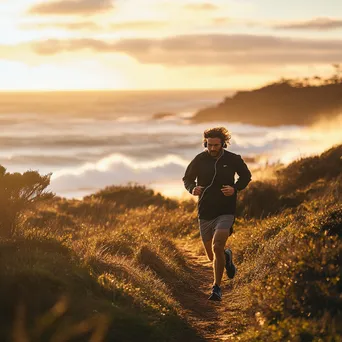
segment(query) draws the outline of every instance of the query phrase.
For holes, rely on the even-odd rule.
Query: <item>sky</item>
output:
[[[0,0],[0,90],[47,90],[136,89],[140,90],[161,89],[251,89],[279,79],[310,77],[317,75],[325,77],[333,73],[332,63],[342,63],[342,0],[289,0],[285,1],[263,0],[103,0]]]

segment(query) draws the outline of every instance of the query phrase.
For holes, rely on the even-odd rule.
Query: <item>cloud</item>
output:
[[[216,25],[222,25],[226,24],[231,23],[231,19],[226,17],[217,17],[212,19],[212,23]]]
[[[52,29],[75,30],[82,30],[97,31],[102,30],[108,32],[108,28],[109,29],[117,31],[134,30],[150,30],[159,29],[167,26],[167,22],[157,21],[131,21],[115,23],[108,25],[108,27],[98,25],[97,23],[89,21],[84,21],[82,22],[54,22],[34,23],[22,24],[19,28],[26,29],[32,29],[37,30]]]
[[[243,19],[224,17],[215,17],[211,19],[211,23],[215,26],[221,26],[229,24],[232,25],[240,25],[245,26],[250,28],[255,27],[269,28],[278,30],[282,29],[283,30],[330,30],[342,28],[342,19],[322,18],[317,18],[305,21],[293,22],[277,22],[273,21],[269,22],[264,22],[256,20],[248,19]]]
[[[32,46],[36,53],[43,55],[51,55],[66,51],[77,51],[83,49],[89,49],[96,52],[109,53],[124,53],[143,63],[148,63],[170,65],[184,65],[188,66],[201,65],[221,65],[242,66],[247,64],[252,65],[273,65],[319,63],[333,63],[342,59],[342,40],[295,39],[271,36],[209,34],[205,35],[186,35],[169,37],[162,39],[127,39],[111,42],[93,39],[57,40],[50,40],[37,42]]]
[[[54,22],[40,23],[36,23],[24,24],[20,26],[20,28],[25,29],[32,29],[36,30],[53,29],[58,28],[56,29],[75,30],[85,30],[96,31],[100,29],[101,27],[95,23],[91,22],[87,21],[89,22],[68,22],[62,23]]]
[[[276,29],[297,30],[299,29],[306,30],[327,30],[338,29],[342,28],[342,19],[320,18],[316,18],[311,20],[299,22],[286,23],[275,25],[272,27]]]
[[[166,26],[167,24],[166,22],[158,21],[127,21],[129,22],[114,23],[110,25],[111,28],[117,30],[141,30],[156,29],[161,28]]]
[[[218,7],[210,3],[194,3],[192,4],[188,4],[183,7],[188,10],[203,11],[208,11],[217,10],[218,8]]]
[[[230,17],[215,17],[211,19],[211,25],[212,23],[215,27],[218,26],[224,26],[228,24],[231,25],[235,25],[251,27],[263,27],[266,25],[262,22],[259,22],[255,20],[247,19],[242,19]]]
[[[60,0],[62,1],[46,2],[37,4],[30,8],[29,11],[30,14],[47,15],[89,15],[110,10],[113,8],[113,0]]]
[[[82,39],[66,40],[50,39],[48,40],[39,42],[35,42],[31,45],[33,49],[37,54],[44,55],[54,55],[62,52],[69,51],[76,51],[88,48],[98,52],[108,52],[113,51],[111,44],[105,42],[100,40],[90,39]]]

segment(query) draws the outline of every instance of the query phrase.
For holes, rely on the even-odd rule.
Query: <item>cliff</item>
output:
[[[323,117],[329,118],[335,116],[337,112],[342,109],[342,81],[337,83],[317,86],[310,86],[298,87],[286,81],[284,82],[271,84],[258,89],[247,91],[239,91],[231,97],[227,97],[220,103],[216,106],[203,109],[197,112],[191,120],[195,123],[217,121],[237,122],[256,125],[267,126],[294,125],[307,125],[312,123]]]

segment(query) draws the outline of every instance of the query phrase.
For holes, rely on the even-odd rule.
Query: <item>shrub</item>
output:
[[[39,201],[53,197],[53,194],[49,192],[45,192],[46,187],[50,184],[50,180],[51,174],[43,176],[39,175],[39,173],[35,171],[27,171],[22,174],[18,173],[8,173],[4,167],[0,165],[0,235],[4,237],[10,237],[14,233],[17,221],[21,213]]]
[[[330,149],[319,156],[305,158],[295,161],[289,165],[276,171],[277,177],[276,181],[268,182],[254,181],[243,191],[238,195],[237,210],[237,214],[250,218],[262,218],[282,212],[286,208],[296,208],[304,202],[315,198],[330,197],[332,192],[337,201],[340,196],[341,188],[342,150],[342,145],[338,145]]]
[[[90,199],[102,199],[100,200],[115,202],[118,206],[122,206],[124,208],[129,208],[146,207],[150,205],[163,206],[172,209],[176,208],[178,206],[178,202],[174,200],[166,198],[159,193],[155,193],[152,189],[148,189],[144,186],[139,185],[135,184],[129,184],[126,186],[110,186],[103,189],[92,195],[84,197],[85,200]]]
[[[295,191],[300,188],[306,187],[317,180],[323,178],[326,180],[330,180],[338,176],[342,167],[342,144],[332,148],[318,156],[303,158],[292,163],[286,167],[277,171],[278,181],[279,185],[281,186],[282,192],[287,193]]]
[[[239,194],[239,199],[237,202],[237,213],[240,215],[250,217],[261,218],[277,212],[280,208],[279,192],[277,188],[273,183],[269,183],[257,181],[250,183],[247,189]]]

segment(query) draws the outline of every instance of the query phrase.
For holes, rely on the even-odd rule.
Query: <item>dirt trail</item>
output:
[[[178,246],[182,251],[186,257],[193,279],[193,284],[196,288],[196,292],[184,293],[178,299],[185,310],[188,322],[206,341],[236,341],[236,335],[247,323],[241,310],[247,298],[241,298],[241,291],[233,290],[229,280],[225,274],[221,285],[223,296],[221,302],[209,301],[207,299],[210,293],[213,279],[212,264],[204,255],[199,255],[193,251],[193,248],[185,242],[180,242]]]

